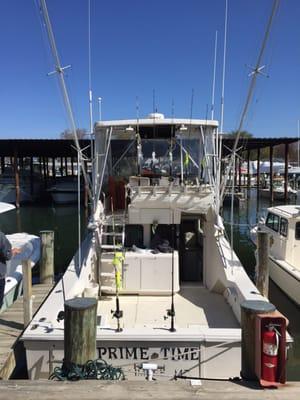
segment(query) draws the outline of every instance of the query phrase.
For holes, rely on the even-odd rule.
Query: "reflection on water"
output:
[[[43,230],[53,230],[55,234],[54,250],[55,270],[56,275],[64,271],[66,267],[69,263],[78,246],[78,214],[76,205],[59,206],[36,205],[22,205],[18,210],[16,209],[0,215],[0,230],[7,234],[18,232],[25,232],[37,235]],[[86,219],[85,210],[81,209],[81,229],[83,236],[85,231]]]
[[[249,233],[249,228],[254,226],[261,216],[265,215],[267,207],[270,207],[268,199],[261,199],[257,205],[256,190],[251,190],[245,196],[246,200],[240,202],[239,207],[234,209],[234,231],[233,236],[234,244],[234,248],[249,276],[254,279],[256,261],[254,253],[255,248],[250,240]],[[288,380],[300,380],[300,308],[295,305],[272,281],[270,281],[269,294],[269,298],[279,311],[285,315],[289,320],[289,331],[294,340],[292,348],[289,352],[288,368],[287,370]],[[230,237],[230,206],[226,206],[223,211],[223,215],[227,233]],[[277,202],[273,205],[279,205],[284,203]]]

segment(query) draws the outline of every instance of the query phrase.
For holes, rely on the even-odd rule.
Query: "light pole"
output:
[[[99,117],[100,122],[102,118],[102,108],[101,110],[102,106],[102,98],[100,97],[98,97],[98,101]]]

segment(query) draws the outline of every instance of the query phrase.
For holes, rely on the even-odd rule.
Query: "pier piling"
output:
[[[68,369],[72,364],[84,365],[87,361],[95,359],[96,355],[96,328],[97,306],[97,300],[94,298],[73,298],[65,302],[64,333],[64,366]]]
[[[32,319],[33,314],[32,311],[32,276],[31,261],[29,260],[23,260],[22,262],[23,284],[23,299],[24,321],[24,327],[26,327]]]
[[[41,250],[40,273],[40,282],[44,284],[52,284],[54,280],[54,231],[46,230],[40,232],[41,242]]]
[[[267,232],[259,231],[257,233],[257,255],[256,278],[256,286],[262,295],[268,298],[269,284],[269,267],[268,263],[269,253],[269,235]]]

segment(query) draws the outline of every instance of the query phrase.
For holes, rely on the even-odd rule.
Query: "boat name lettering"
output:
[[[130,360],[149,360],[162,359],[176,361],[181,360],[186,361],[190,361],[199,360],[199,347],[163,347],[159,348],[139,347],[97,347],[99,359],[112,360],[123,360],[121,359]]]

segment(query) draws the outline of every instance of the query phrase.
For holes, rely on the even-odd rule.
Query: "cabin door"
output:
[[[198,218],[193,220],[183,220],[180,225],[179,240],[179,251],[180,273],[180,280],[183,282],[202,282],[203,278],[203,246],[202,248],[203,241],[203,237],[199,230]]]

